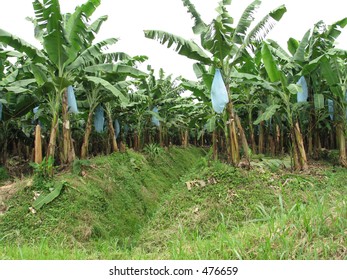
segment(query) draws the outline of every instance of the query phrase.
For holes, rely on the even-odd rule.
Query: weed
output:
[[[151,159],[154,159],[158,157],[163,154],[164,150],[164,149],[157,144],[155,143],[151,143],[146,145],[143,150]]]

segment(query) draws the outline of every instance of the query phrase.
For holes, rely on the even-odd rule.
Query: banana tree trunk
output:
[[[35,132],[35,157],[34,162],[38,164],[40,164],[42,161],[42,150],[41,133],[41,129],[40,125],[36,125]]]
[[[114,125],[113,127],[111,112],[110,114],[109,110],[106,110],[108,119],[109,137],[110,137],[111,143],[112,152],[117,152],[119,151],[116,139]]]
[[[296,142],[295,138],[295,134],[293,126],[291,129],[291,134],[290,132],[292,147],[291,145],[292,151],[292,157],[294,170],[300,170],[300,166],[298,158],[298,154],[297,147],[295,143]]]
[[[294,138],[295,138],[294,141],[293,145],[295,146],[297,153],[297,157],[299,164],[298,168],[301,170],[307,170],[308,166],[307,163],[307,159],[305,150],[303,142],[303,138],[301,133],[298,121],[296,121],[293,128]]]
[[[71,129],[69,117],[68,108],[67,90],[65,88],[63,95],[62,111],[63,127],[63,143],[62,160],[61,158],[62,163],[68,164],[72,163],[75,159],[75,152],[72,140],[71,133]]]
[[[55,155],[56,145],[56,141],[58,133],[58,112],[55,112],[53,115],[51,126],[50,138],[48,146],[47,157],[47,158],[52,157],[54,160]]]
[[[346,148],[346,142],[344,129],[344,124],[340,122],[339,122],[336,127],[337,143],[338,141],[339,149],[339,164],[344,167],[347,167]]]
[[[93,110],[90,110],[88,115],[86,128],[85,133],[83,140],[83,143],[81,149],[81,157],[82,159],[86,159],[88,155],[89,140],[92,129],[92,124]]]
[[[240,157],[239,148],[236,129],[235,120],[235,116],[233,110],[233,105],[231,99],[230,100],[227,105],[227,111],[228,119],[227,123],[228,127],[228,138],[229,144],[228,142],[229,149],[228,147],[229,153],[228,158],[230,163],[235,166],[237,166],[238,165],[240,161]],[[229,87],[227,87],[228,91],[229,93]]]
[[[280,154],[281,152],[281,132],[280,128],[278,124],[276,124],[275,129],[275,154]]]
[[[182,134],[182,146],[185,148],[189,147],[188,146],[188,131],[187,129],[183,131]]]
[[[255,140],[253,124],[252,117],[252,112],[253,111],[249,110],[248,115],[248,122],[250,133],[250,140],[253,154],[256,154],[257,148],[256,150],[256,145]]]
[[[262,120],[259,125],[259,133],[258,150],[259,154],[264,154],[264,137],[265,139],[264,123]],[[260,113],[261,115],[261,112]]]
[[[160,124],[159,127],[159,142],[161,147],[164,147],[163,135],[162,124]]]
[[[237,114],[235,112],[235,117],[236,123],[238,130],[239,133],[241,138],[241,141],[244,152],[245,157],[248,164],[249,166],[250,164],[250,160],[249,147],[246,136],[245,135],[244,130],[242,126],[241,122]]]
[[[213,134],[212,140],[213,148],[213,160],[215,160],[215,162],[218,158],[218,154],[217,133],[216,129],[214,129]]]

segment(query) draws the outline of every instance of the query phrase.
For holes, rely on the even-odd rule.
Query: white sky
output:
[[[163,68],[166,73],[176,76],[182,75],[186,78],[194,80],[195,76],[192,67],[192,61],[179,55],[155,41],[144,37],[143,30],[148,29],[164,30],[188,39],[195,38],[191,29],[193,22],[180,0],[103,0],[94,15],[93,19],[103,15],[108,15],[110,19],[102,25],[97,41],[112,37],[121,39],[115,46],[115,51],[122,51],[132,55],[146,55],[150,58],[146,65],[150,64],[156,71]],[[268,37],[277,41],[286,49],[286,43],[290,36],[300,40],[306,31],[311,28],[317,21],[322,20],[326,23],[330,24],[347,16],[347,0],[316,1],[312,0],[263,0],[256,18],[260,19],[269,12],[282,4],[286,5],[288,11],[282,19],[270,33]],[[34,16],[31,0],[1,0],[1,7],[0,28],[18,36],[30,43],[39,46],[33,35],[33,28],[31,23],[25,20],[25,16]],[[219,0],[191,0],[207,24],[215,17],[215,9]],[[253,1],[250,0],[233,0],[228,9],[236,24],[246,6]],[[62,12],[72,12],[76,6],[82,4],[86,0],[60,0]],[[339,48],[347,49],[347,27],[339,37]]]

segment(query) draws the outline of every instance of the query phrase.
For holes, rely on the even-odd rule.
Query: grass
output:
[[[346,186],[347,170],[324,163],[312,165],[308,173],[295,173],[267,167],[258,164],[250,171],[234,168],[219,162],[211,163],[201,156],[200,150],[174,148],[167,152],[162,151],[158,157],[148,157],[132,152],[96,158],[78,169],[77,173],[86,172],[84,177],[69,173],[58,176],[56,180],[68,182],[69,186],[65,188],[63,194],[36,214],[28,214],[28,200],[32,199],[32,189],[25,188],[11,200],[11,210],[0,219],[0,259],[7,259],[347,259],[347,223]],[[205,182],[193,186],[190,191],[185,183],[195,181]]]

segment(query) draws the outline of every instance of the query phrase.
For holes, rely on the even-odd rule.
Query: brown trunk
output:
[[[250,163],[250,159],[249,148],[246,136],[245,135],[241,122],[237,114],[235,112],[235,117],[236,123],[238,130],[239,133],[241,138],[241,141],[244,152],[245,157],[249,166]]]
[[[280,154],[281,152],[281,133],[279,125],[277,123],[275,131],[276,134],[275,139],[275,145],[276,147],[275,152],[276,154]]]
[[[232,165],[236,166],[238,165],[240,160],[240,156],[238,142],[237,135],[236,131],[235,118],[233,110],[233,105],[231,101],[229,101],[227,105],[228,120],[227,122],[228,128],[229,154],[228,159],[229,157],[229,161]]]
[[[297,156],[299,163],[299,169],[302,170],[307,170],[308,166],[307,163],[307,159],[302,136],[299,125],[298,121],[296,121],[293,128],[294,132],[295,142],[294,140],[294,145],[296,148],[297,152]]]
[[[42,163],[42,150],[41,133],[41,129],[40,125],[36,125],[35,132],[35,157],[34,162],[38,164]]]
[[[260,122],[259,127],[259,137],[258,148],[259,154],[264,154],[264,133],[265,135],[264,128],[264,122],[262,122],[264,121]]]
[[[188,130],[186,130],[182,132],[182,146],[185,148],[189,147],[188,146]]]
[[[134,134],[134,150],[137,151],[139,150],[140,146],[139,141],[140,143],[140,139],[137,131],[135,131]]]
[[[162,130],[162,126],[160,123],[159,128],[159,142],[161,147],[164,147],[163,134]]]
[[[252,120],[250,115],[249,117],[249,122],[250,136],[250,140],[253,154],[256,154],[257,150],[256,145],[254,133],[254,130]]]
[[[86,128],[82,145],[81,150],[81,159],[86,159],[88,155],[89,140],[92,129],[92,123],[93,111],[89,111]]]
[[[71,133],[71,129],[70,125],[68,109],[67,90],[65,90],[63,94],[62,105],[62,109],[63,129],[63,145],[62,150],[63,148],[62,155],[62,160],[61,158],[62,163],[68,164],[72,163],[75,159],[75,152],[72,140]]]
[[[293,166],[295,171],[300,170],[300,166],[298,158],[298,154],[297,147],[295,143],[296,142],[295,137],[295,135],[294,128],[292,128],[290,133],[292,145],[292,152]]]
[[[212,143],[213,141],[213,160],[215,160],[215,162],[218,158],[218,148],[217,139],[217,135],[216,128],[213,132]]]
[[[336,127],[336,131],[338,146],[339,144],[339,164],[344,167],[347,167],[346,148],[346,142],[345,135],[343,127],[344,127],[343,123],[338,123]]]
[[[56,145],[56,141],[58,133],[58,115],[57,113],[53,115],[53,117],[51,125],[50,139],[49,142],[47,154],[47,160],[50,156],[51,157],[54,159],[55,155]]]
[[[118,147],[116,139],[115,132],[112,121],[111,117],[108,113],[108,123],[109,133],[110,137],[109,135],[111,142],[112,152],[118,152]]]

